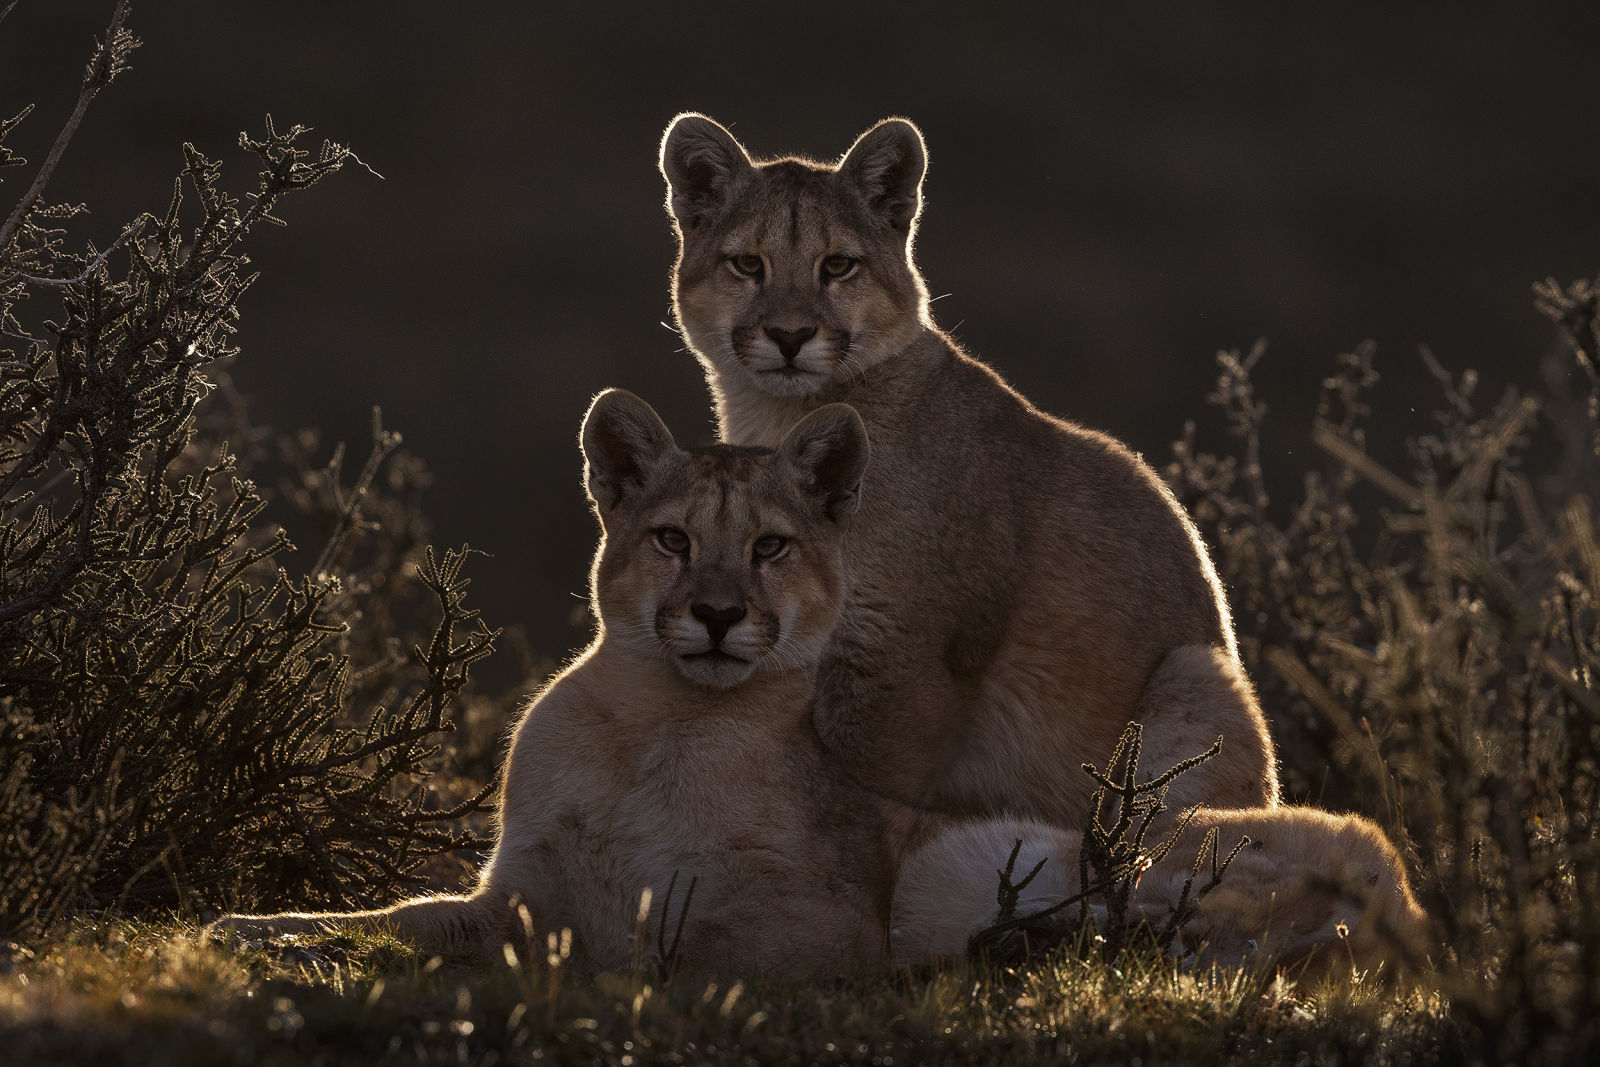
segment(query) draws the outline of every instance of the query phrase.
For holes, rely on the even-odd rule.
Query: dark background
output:
[[[697,365],[665,327],[672,246],[655,159],[660,132],[677,110],[701,110],[728,124],[754,153],[837,157],[875,119],[906,114],[924,129],[932,158],[918,252],[941,323],[1044,408],[1121,435],[1159,464],[1187,418],[1202,418],[1217,349],[1271,340],[1259,377],[1269,405],[1268,471],[1290,472],[1303,451],[1317,383],[1338,352],[1373,337],[1386,381],[1376,419],[1380,448],[1426,429],[1427,384],[1414,347],[1427,341],[1447,364],[1482,369],[1489,400],[1510,382],[1531,389],[1551,332],[1531,306],[1529,284],[1550,274],[1567,282],[1600,269],[1600,2],[1434,6],[1355,12],[1342,5],[1172,4],[1144,17],[1061,4],[450,4],[151,0],[135,5],[128,25],[145,41],[129,73],[94,103],[48,194],[94,208],[81,233],[105,245],[136,212],[164,208],[185,139],[229,166],[236,192],[253,187],[252,160],[235,148],[240,129],[259,134],[264,113],[351,145],[386,181],[352,168],[282,209],[291,227],[258,231],[251,247],[262,278],[246,298],[236,383],[255,400],[255,418],[284,429],[311,424],[362,449],[373,403],[437,473],[429,504],[441,545],[468,541],[494,555],[473,565],[475,601],[492,624],[526,624],[537,648],[556,655],[587,637],[571,623],[595,535],[580,493],[576,428],[590,396],[607,385],[627,386],[653,402],[682,439],[709,438],[712,424]],[[8,144],[38,164],[64,119],[111,0],[22,0],[0,28],[0,113],[40,106]],[[6,204],[31,180],[32,167],[7,174]]]

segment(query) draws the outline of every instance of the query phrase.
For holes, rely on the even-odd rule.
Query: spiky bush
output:
[[[300,126],[240,140],[260,164],[259,184],[242,201],[224,190],[220,165],[189,145],[167,210],[133,220],[105,250],[69,251],[68,226],[77,209],[48,205],[40,195],[89,100],[122,70],[137,43],[122,26],[122,3],[85,76],[78,109],[0,233],[0,872],[0,937],[34,933],[71,910],[163,906],[345,905],[381,899],[416,883],[419,859],[475,842],[450,821],[482,804],[482,792],[444,810],[423,791],[471,664],[488,653],[493,636],[464,604],[463,552],[423,551],[427,528],[415,501],[423,473],[375,419],[372,455],[351,483],[341,473],[342,449],[325,465],[290,463],[276,522],[268,517],[268,493],[246,476],[271,448],[224,395],[240,299],[253,279],[242,244],[289,197],[337,172],[353,156],[337,143],[305,151]],[[297,521],[322,545],[313,562],[292,556],[284,522]],[[0,125],[3,138],[27,113]]]
[[[1377,373],[1370,344],[1340,358],[1323,388],[1312,437],[1327,456],[1325,469],[1307,473],[1300,499],[1282,515],[1270,505],[1260,462],[1265,412],[1249,378],[1264,349],[1222,354],[1216,402],[1225,412],[1238,449],[1221,457],[1196,448],[1193,428],[1176,447],[1168,478],[1202,526],[1232,595],[1244,653],[1279,738],[1289,792],[1338,808],[1364,810],[1409,845],[1425,905],[1440,922],[1448,952],[1443,975],[1459,1018],[1470,1023],[1488,1058],[1577,1053],[1600,1018],[1600,841],[1600,690],[1600,550],[1592,502],[1578,490],[1594,476],[1595,409],[1559,396],[1544,404],[1511,391],[1487,408],[1477,401],[1473,373],[1451,374],[1426,350],[1421,353],[1443,396],[1432,429],[1411,440],[1406,470],[1368,454],[1364,430]],[[1586,281],[1564,289],[1551,282],[1537,287],[1539,306],[1561,325],[1567,363],[1576,358],[1594,377],[1596,288]]]

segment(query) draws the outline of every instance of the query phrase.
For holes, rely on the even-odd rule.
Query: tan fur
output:
[[[836,166],[791,157],[757,164],[720,125],[692,113],[675,119],[662,144],[661,164],[680,243],[673,288],[677,319],[711,384],[724,441],[773,446],[811,409],[842,400],[861,413],[874,444],[863,509],[846,535],[847,603],[819,673],[816,718],[823,741],[862,780],[882,794],[964,815],[1013,813],[1058,824],[1081,825],[1093,783],[1076,770],[1081,761],[1109,751],[1127,720],[1143,722],[1147,765],[1165,767],[1225,736],[1222,756],[1175,786],[1174,803],[1246,807],[1277,802],[1272,741],[1236,654],[1225,598],[1195,528],[1151,468],[1118,441],[1040,412],[932,325],[925,285],[910,259],[925,161],[921,135],[908,121],[891,118],[868,131]]]
[[[516,734],[501,796],[500,841],[473,895],[418,898],[383,910],[226,917],[214,927],[257,938],[345,925],[391,930],[428,951],[490,952],[569,929],[579,964],[612,970],[650,959],[682,929],[677,961],[705,969],[816,975],[961,957],[972,934],[995,920],[997,872],[1015,840],[1024,840],[1018,870],[1049,860],[1020,903],[1022,912],[1043,908],[1076,891],[1078,832],[1015,818],[960,820],[902,805],[861,788],[823,747],[810,714],[815,671],[843,597],[843,544],[866,461],[865,430],[847,407],[823,408],[802,421],[774,452],[726,447],[685,453],[643,401],[615,389],[597,399],[584,426],[587,486],[604,531],[590,582],[601,631],[593,645],[531,704]],[[1145,875],[1136,904],[1158,922],[1174,903],[1201,827],[1219,824],[1228,843],[1246,832],[1262,844],[1240,855],[1222,888],[1206,899],[1193,928],[1221,958],[1237,959],[1251,940],[1291,958],[1328,943],[1337,922],[1348,924],[1354,950],[1378,953],[1419,919],[1393,852],[1370,823],[1279,807],[1269,811],[1204,811],[1174,856]],[[737,605],[744,614],[717,629],[695,610]],[[640,893],[649,889],[652,907],[639,921]]]
[[[1135,915],[1159,927],[1177,905],[1207,829],[1217,827],[1224,856],[1243,837],[1249,838],[1216,888],[1205,896],[1174,949],[1228,965],[1265,957],[1280,965],[1369,968],[1385,961],[1391,969],[1419,961],[1438,948],[1428,920],[1413,898],[1400,857],[1375,825],[1363,817],[1281,806],[1268,809],[1200,809],[1172,851],[1141,878],[1132,901]],[[912,959],[961,959],[971,938],[994,921],[996,876],[1017,840],[1024,842],[1015,865],[1019,878],[1042,859],[1047,862],[1019,899],[1018,915],[1032,914],[1078,892],[1081,833],[1018,820],[988,820],[961,825],[933,838],[903,861],[892,911],[891,934],[897,955]],[[1078,909],[1072,904],[1058,921],[1071,922]],[[1197,891],[1209,877],[1209,867],[1194,883]],[[1103,919],[1103,904],[1090,909]]]
[[[533,938],[569,928],[578,960],[600,969],[626,968],[672,944],[686,904],[678,961],[705,968],[810,974],[840,973],[883,959],[896,856],[940,820],[897,808],[859,789],[825,756],[808,713],[814,670],[842,597],[840,549],[867,452],[860,420],[846,408],[820,409],[784,440],[776,453],[720,446],[700,453],[680,450],[650,407],[615,389],[597,399],[584,426],[587,484],[604,532],[591,579],[600,632],[594,644],[534,700],[517,730],[505,777],[499,842],[473,896],[421,899],[370,912],[227,917],[218,927],[259,937],[346,923],[391,928],[429,950],[492,950],[523,939],[514,906],[523,904]],[[720,633],[696,614],[696,606],[744,611]],[[651,911],[642,925],[637,913],[643,890],[652,893]]]

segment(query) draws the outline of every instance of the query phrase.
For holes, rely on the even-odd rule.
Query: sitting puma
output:
[[[1142,721],[1149,766],[1168,766],[1225,736],[1222,756],[1177,782],[1173,806],[1253,807],[1277,802],[1277,782],[1271,738],[1238,658],[1226,600],[1195,528],[1149,465],[1112,438],[1041,413],[934,327],[925,285],[910,257],[926,160],[921,133],[907,120],[889,119],[867,131],[836,166],[794,158],[755,162],[724,128],[702,115],[684,114],[670,124],[659,156],[680,246],[673,287],[676,318],[712,389],[723,440],[745,445],[776,445],[810,410],[842,400],[863,417],[874,450],[862,509],[846,535],[846,607],[819,670],[815,715],[822,741],[861,781],[887,796],[960,814],[1019,814],[1062,825],[1081,826],[1093,785],[1075,770],[1084,758],[1109,752],[1127,721]]]

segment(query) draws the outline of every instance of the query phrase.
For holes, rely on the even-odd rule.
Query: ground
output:
[[[177,920],[155,924],[79,922],[31,955],[14,946],[0,969],[0,1062],[129,1064],[446,1063],[794,1063],[1407,1062],[1459,1059],[1464,1040],[1442,997],[1422,985],[1388,983],[1379,975],[1345,975],[1304,985],[1266,969],[1219,970],[1135,957],[1110,967],[1068,946],[1022,971],[976,964],[933,974],[869,976],[822,986],[718,981],[690,975],[609,974],[578,979],[556,949],[547,959],[480,962],[420,958],[392,939],[337,934],[298,942],[231,949],[199,941],[195,926]]]

